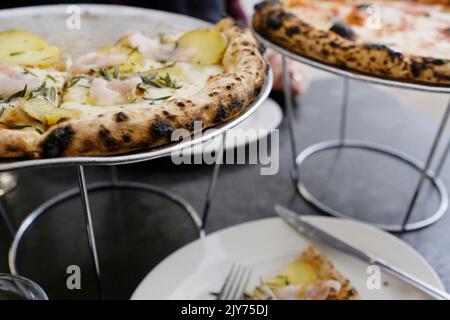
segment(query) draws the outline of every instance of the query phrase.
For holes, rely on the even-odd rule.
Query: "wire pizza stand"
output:
[[[134,189],[159,195],[174,203],[186,213],[198,232],[199,237],[204,237],[204,227],[207,221],[211,202],[213,198],[216,184],[218,179],[224,150],[220,149],[216,156],[213,171],[210,179],[202,214],[200,215],[188,201],[165,189],[150,184],[131,181],[123,181],[118,179],[115,166],[147,161],[168,156],[175,153],[179,153],[196,145],[219,137],[224,141],[227,130],[236,126],[253,114],[256,110],[268,96],[272,87],[273,77],[271,71],[269,71],[262,89],[257,98],[244,113],[221,125],[215,126],[213,130],[207,130],[200,136],[194,135],[192,139],[154,149],[149,151],[120,156],[104,157],[74,157],[26,160],[7,162],[0,162],[0,172],[8,172],[23,169],[64,166],[76,166],[78,173],[78,187],[66,191],[48,200],[39,206],[24,219],[14,236],[9,252],[8,262],[11,273],[15,275],[20,274],[17,264],[17,257],[22,239],[32,226],[54,206],[70,199],[80,196],[83,208],[84,219],[91,257],[95,271],[99,298],[103,298],[101,276],[101,268],[97,250],[96,240],[89,200],[89,192],[113,189]],[[111,181],[87,184],[84,170],[85,166],[111,166]]]
[[[408,206],[401,224],[372,223],[378,227],[391,232],[400,232],[417,230],[428,226],[439,220],[447,211],[449,204],[448,192],[439,175],[450,150],[450,140],[446,147],[443,155],[435,169],[430,168],[436,156],[437,149],[442,139],[445,128],[450,116],[450,100],[439,123],[438,130],[433,140],[432,145],[424,163],[400,150],[373,142],[349,139],[346,136],[347,114],[350,90],[350,79],[374,84],[426,92],[450,94],[450,88],[403,82],[373,77],[333,67],[305,57],[297,55],[284,49],[268,40],[253,30],[257,39],[267,47],[281,54],[283,58],[283,84],[293,160],[293,171],[292,176],[298,192],[305,201],[322,212],[333,216],[352,219],[348,214],[339,211],[324,203],[313,195],[307,188],[302,179],[302,164],[310,157],[323,151],[334,149],[359,149],[377,153],[397,160],[419,172],[420,176]],[[294,111],[291,87],[291,81],[287,67],[287,59],[291,59],[318,69],[334,74],[343,78],[343,90],[338,139],[320,142],[312,145],[298,153],[297,148],[295,130]],[[412,213],[417,203],[418,197],[426,180],[429,180],[439,196],[439,205],[436,211],[426,218],[410,223]]]

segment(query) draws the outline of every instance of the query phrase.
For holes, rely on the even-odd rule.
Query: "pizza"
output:
[[[162,34],[153,39],[135,31],[124,35],[115,43],[78,57],[70,57],[60,48],[48,44],[39,36],[26,30],[11,30],[0,33],[0,158],[43,158],[67,156],[104,156],[122,154],[138,150],[153,148],[173,142],[172,134],[177,128],[193,132],[195,122],[200,123],[202,130],[225,122],[245,111],[257,97],[263,87],[268,68],[262,56],[262,51],[249,30],[237,25],[232,19],[224,19],[208,29],[193,30],[180,35]]]
[[[348,279],[345,278],[333,265],[329,260],[319,253],[315,247],[311,246],[301,253],[300,257],[295,260],[279,274],[272,279],[265,281],[255,288],[250,298],[256,300],[337,300],[354,300],[359,299],[359,295]]]
[[[265,1],[256,5],[253,25],[255,30],[270,41],[294,53],[332,66],[378,77],[438,86],[450,86],[450,0],[289,0],[281,3],[276,1]]]

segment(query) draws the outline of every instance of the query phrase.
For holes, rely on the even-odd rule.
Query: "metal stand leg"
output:
[[[103,295],[102,291],[101,280],[100,266],[97,251],[96,243],[89,202],[88,193],[84,171],[84,167],[79,165],[78,170],[78,180],[80,193],[84,212],[84,218],[85,220],[88,239],[89,240],[90,250],[92,257],[94,265],[97,284],[99,298],[102,299]]]
[[[16,231],[10,219],[7,214],[5,209],[1,202],[1,197],[13,189],[17,186],[17,178],[16,174],[15,174],[7,172],[3,173],[0,173],[0,217],[4,222],[11,236],[14,237]]]
[[[343,94],[341,112],[339,139],[342,145],[346,144],[345,143],[346,136],[347,122],[347,114],[349,99],[349,81],[351,81],[347,78],[343,78]]]
[[[216,156],[213,172],[209,183],[205,204],[203,211],[202,220],[202,228],[203,232],[206,225],[207,220],[209,216],[210,207],[213,197],[217,182],[220,171],[220,168],[223,161],[224,152],[224,148],[226,140],[226,132],[222,137],[222,142],[221,146],[219,150],[217,150],[218,154]]]
[[[432,162],[436,151],[445,129],[447,125],[450,114],[450,100],[445,111],[438,130],[433,142],[424,167],[421,170],[421,175],[408,208],[402,225],[403,227],[403,231],[407,230],[406,226],[407,226],[421,190],[426,178]]]
[[[13,238],[16,232],[11,221],[8,216],[5,209],[4,208],[3,204],[1,202],[1,197],[0,200],[0,215],[6,226],[8,231],[10,234],[12,238]]]
[[[436,176],[439,176],[444,166],[447,159],[448,155],[450,151],[450,138],[449,140],[444,151],[442,156],[436,168],[435,173]],[[450,101],[449,99],[449,103],[450,105]]]
[[[296,165],[297,147],[295,129],[295,115],[293,109],[293,97],[292,92],[291,79],[288,67],[288,63],[287,59],[284,55],[282,58],[283,76],[283,88],[284,94],[285,104],[287,115],[288,126],[291,144],[292,155],[293,159],[293,178],[295,183],[297,183],[299,178],[299,173]]]

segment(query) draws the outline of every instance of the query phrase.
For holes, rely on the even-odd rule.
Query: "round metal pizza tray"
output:
[[[261,35],[252,28],[253,33],[256,39],[267,47],[272,49],[280,53],[289,58],[323,71],[329,72],[333,74],[345,77],[353,80],[357,80],[374,84],[414,90],[427,92],[440,93],[450,93],[450,87],[439,86],[430,84],[422,84],[399,81],[366,75],[364,74],[331,66],[323,63],[291,52],[275,44]]]
[[[91,51],[115,41],[126,32],[139,31],[150,36],[156,36],[161,33],[177,33],[196,28],[208,27],[208,23],[197,19],[171,13],[148,9],[111,5],[51,5],[11,9],[0,11],[1,31],[15,28],[28,29],[41,35],[50,43],[60,46],[70,55],[77,55]],[[115,165],[139,162],[164,157],[196,144],[207,141],[223,134],[229,129],[235,127],[250,116],[268,96],[272,87],[273,78],[271,72],[269,72],[262,90],[258,97],[246,111],[232,120],[207,130],[200,136],[179,143],[166,145],[155,149],[120,156],[100,157],[66,157],[46,159],[16,160],[0,160],[0,172],[28,168],[71,165]],[[71,29],[74,15],[79,8],[81,12],[80,29]]]

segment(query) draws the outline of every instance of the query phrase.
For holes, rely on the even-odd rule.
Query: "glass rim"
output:
[[[35,282],[34,281],[19,275],[10,274],[4,273],[0,273],[0,280],[4,280],[14,282],[19,282],[23,284],[33,291],[33,296],[37,297],[40,300],[49,300],[49,299],[45,291]]]

